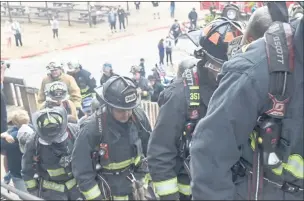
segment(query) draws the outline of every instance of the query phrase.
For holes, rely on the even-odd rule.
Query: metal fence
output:
[[[44,21],[50,24],[50,20],[54,17],[59,21],[67,22],[69,26],[76,23],[85,24],[89,24],[92,28],[93,18],[96,18],[96,23],[101,23],[107,21],[107,17],[109,12],[111,8],[115,8],[115,6],[107,5],[92,5],[88,1],[86,6],[82,5],[83,6],[79,8],[75,8],[79,5],[72,2],[55,2],[51,3],[46,1],[43,6],[23,5],[20,1],[20,5],[11,5],[12,2],[1,2],[1,20],[23,19],[29,23],[40,21]],[[126,12],[127,16],[131,13]]]
[[[6,190],[2,190],[1,188],[1,200],[17,200],[16,196],[17,197],[18,196],[20,200],[38,200],[43,201],[43,199],[39,198],[28,193],[23,192],[3,182],[1,182],[1,187],[5,189]]]

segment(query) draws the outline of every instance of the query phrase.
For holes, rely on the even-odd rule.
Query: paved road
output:
[[[99,80],[101,76],[100,69],[101,71],[101,64],[107,61],[112,63],[115,72],[125,76],[130,76],[130,67],[135,64],[138,64],[141,57],[145,58],[147,75],[151,74],[151,69],[158,61],[158,52],[157,45],[160,38],[166,36],[169,30],[161,30],[157,31],[144,33],[124,38],[117,39],[112,41],[99,43],[92,45],[69,50],[53,52],[33,58],[16,60],[11,60],[11,68],[7,70],[6,75],[9,76],[24,78],[28,86],[39,88],[42,79],[46,72],[45,67],[51,60],[56,59],[66,62],[71,59],[78,59],[82,65],[92,73],[96,80]],[[173,61],[175,69],[177,64],[181,59],[189,58],[188,54],[180,50],[190,50],[194,49],[194,45],[187,39],[181,39],[173,53]]]

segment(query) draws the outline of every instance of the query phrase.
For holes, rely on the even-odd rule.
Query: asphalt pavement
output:
[[[151,70],[158,61],[159,59],[157,45],[160,39],[168,34],[168,30],[159,30],[152,32],[148,32],[135,35],[131,35],[113,40],[98,43],[87,46],[77,48],[68,50],[63,50],[54,52],[31,58],[24,59],[10,60],[11,68],[6,71],[6,76],[13,77],[24,78],[27,86],[39,88],[42,80],[46,73],[46,66],[50,61],[55,60],[65,62],[76,59],[81,63],[84,68],[91,72],[99,84],[99,80],[101,75],[102,64],[106,62],[112,63],[114,71],[119,74],[125,76],[132,76],[129,72],[132,65],[138,65],[140,58],[144,58],[146,62],[146,75],[152,74]],[[180,39],[173,52],[173,68],[169,67],[166,70],[171,73],[175,71],[178,63],[182,60],[190,57],[189,53],[193,51],[195,47],[190,41],[189,39]]]

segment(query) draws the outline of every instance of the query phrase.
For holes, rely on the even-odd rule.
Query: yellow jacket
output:
[[[60,78],[55,80],[50,77],[52,76],[46,76],[42,81],[41,86],[38,93],[38,108],[44,107],[41,105],[43,104],[44,106],[44,101],[46,100],[45,93],[45,85],[51,83],[55,81],[59,81],[63,82],[67,85],[68,91],[68,93],[70,97],[69,99],[73,102],[76,107],[77,108],[81,108],[81,96],[80,89],[77,84],[75,80],[72,76],[65,74],[63,74],[59,77]]]
[[[67,111],[69,117],[70,115],[76,122],[78,119],[78,117],[76,107],[74,103],[72,101],[68,100],[63,100],[65,101],[62,101],[60,106],[64,107]],[[38,109],[40,110],[44,108],[45,108],[46,104],[45,106],[45,100],[43,103],[39,105]],[[66,103],[66,105],[63,104]],[[66,108],[67,107],[69,108]]]

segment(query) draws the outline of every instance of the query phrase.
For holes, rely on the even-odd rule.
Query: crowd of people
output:
[[[216,19],[198,32],[204,33],[198,38],[199,47],[194,52],[194,58],[182,61],[179,65],[178,74],[167,88],[162,89],[158,65],[153,69],[155,74],[146,77],[144,58],[140,59],[140,64],[131,67],[132,78],[121,76],[114,73],[110,62],[102,65],[103,75],[97,88],[95,78],[81,66],[79,62],[70,62],[66,64],[51,62],[47,65],[48,75],[43,79],[38,98],[39,110],[33,114],[31,123],[28,114],[24,111],[12,116],[11,121],[6,117],[3,97],[1,93],[1,146],[1,152],[6,154],[9,168],[15,187],[47,200],[205,200],[243,200],[247,198],[257,200],[303,200],[303,84],[303,33],[304,19],[289,19],[285,2],[270,2],[265,6],[256,9],[245,31],[241,23],[223,18]],[[144,110],[139,105],[142,100],[157,100],[160,109],[153,131]],[[1,61],[1,83],[8,64]],[[85,110],[84,101],[91,97],[90,109]],[[76,111],[76,115],[72,115],[72,104]],[[238,50],[231,51],[231,45]],[[7,120],[11,125],[8,129]]]

